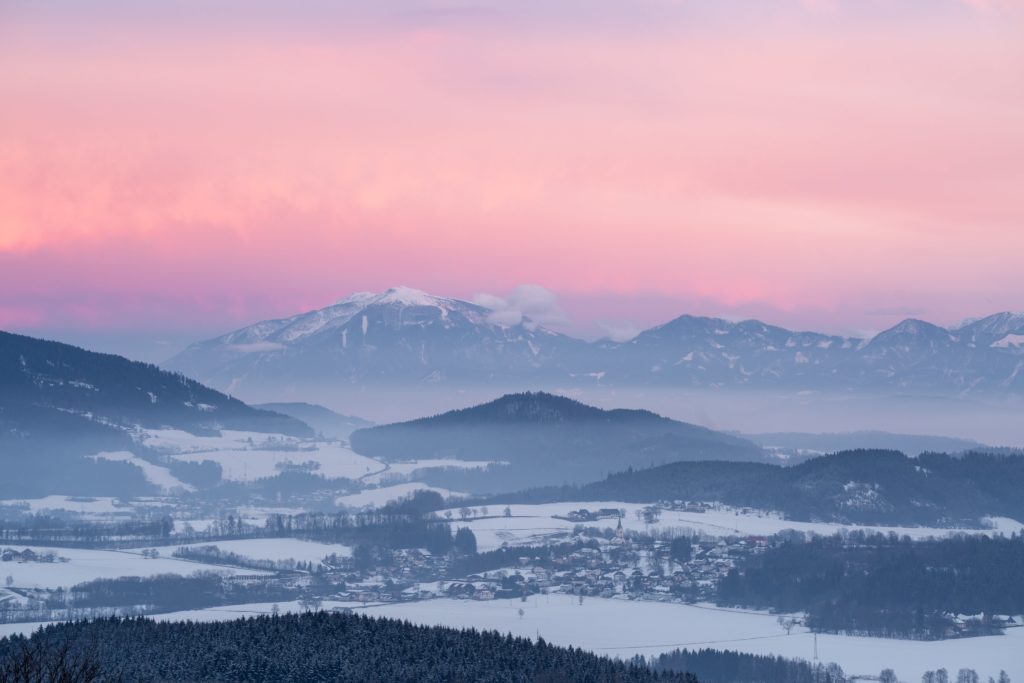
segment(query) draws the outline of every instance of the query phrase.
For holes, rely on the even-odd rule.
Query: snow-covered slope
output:
[[[869,339],[788,330],[755,320],[737,322],[684,315],[620,343],[605,340],[589,343],[547,330],[526,319],[512,326],[503,324],[503,317],[480,305],[401,287],[379,293],[359,292],[325,308],[283,319],[266,321],[191,346],[165,365],[223,390],[245,396],[302,394],[304,389],[398,385],[504,383],[504,388],[571,387],[575,386],[752,387],[831,390],[876,389],[953,394],[975,391],[1018,392],[1024,390],[1024,314],[1000,313],[947,329],[919,320],[909,319]]]
[[[509,327],[496,321],[492,310],[468,302],[435,296],[401,286],[378,294],[359,292],[328,307],[284,319],[263,322],[192,346],[166,363],[167,367],[200,378],[235,394],[260,387],[329,382],[354,384],[371,383],[424,383],[489,381],[551,374],[588,346],[584,342],[546,330],[527,319]]]

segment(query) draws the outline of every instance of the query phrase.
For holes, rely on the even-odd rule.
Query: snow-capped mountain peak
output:
[[[408,306],[438,306],[448,302],[459,301],[451,299],[433,296],[421,290],[404,286],[395,286],[380,293],[368,292],[358,292],[336,302],[335,306],[346,306],[350,305],[365,306],[377,304],[398,304]]]
[[[408,287],[394,287],[381,292],[357,292],[327,307],[283,319],[265,321],[189,347],[166,365],[226,391],[254,397],[276,397],[283,387],[424,383],[545,382],[550,386],[578,385],[692,387],[789,387],[801,389],[896,387],[905,390],[949,391],[1016,390],[1024,385],[1024,314],[998,313],[953,330],[916,319],[907,319],[868,340],[785,329],[753,320],[740,321],[685,315],[642,332],[627,342],[587,342],[542,328],[517,312],[434,295]]]

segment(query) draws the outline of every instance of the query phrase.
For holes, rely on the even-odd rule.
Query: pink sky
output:
[[[0,328],[81,339],[126,333],[185,341],[328,303],[351,292],[405,284],[447,296],[504,295],[525,282],[554,291],[569,321],[560,329],[590,335],[660,322],[685,312],[756,317],[778,324],[846,333],[880,329],[910,315],[940,322],[1024,307],[1024,3],[1013,0],[764,0],[576,0],[458,3],[441,0],[354,0],[349,3],[222,0],[140,3],[99,0],[86,11],[60,0],[10,0],[0,10]]]

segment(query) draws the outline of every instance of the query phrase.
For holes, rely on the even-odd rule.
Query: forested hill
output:
[[[625,663],[570,648],[564,648],[493,632],[414,626],[407,622],[319,612],[314,614],[263,617],[216,623],[158,623],[144,619],[111,619],[49,626],[33,635],[28,643],[23,639],[0,639],[0,680],[7,680],[4,669],[25,661],[52,665],[63,643],[72,643],[71,649],[61,661],[82,661],[99,672],[95,683],[118,681],[165,681],[275,683],[357,682],[362,683],[478,682],[509,683],[563,682],[644,683],[657,681],[697,683],[691,675],[654,671],[642,663]]]
[[[808,613],[806,624],[816,630],[898,638],[931,639],[999,633],[1006,623],[992,615],[1016,615],[1024,612],[1024,536],[990,538],[983,535],[968,535],[938,540],[913,541],[886,535],[855,532],[846,537],[834,536],[772,544],[763,554],[747,556],[719,583],[717,601],[722,605],[767,608],[784,613],[800,611]],[[953,614],[984,616],[958,625]]]
[[[90,416],[98,421],[118,425],[138,425],[156,428],[167,426],[188,430],[205,430],[221,428],[281,433],[299,436],[312,436],[311,430],[299,420],[269,411],[257,409],[181,375],[164,371],[154,365],[132,361],[116,355],[98,353],[65,344],[0,331],[0,405],[14,409],[28,406]]]
[[[644,467],[685,460],[765,461],[764,450],[750,441],[670,419],[642,410],[603,410],[560,396],[539,392],[506,395],[488,403],[419,420],[358,430],[351,435],[352,449],[367,456],[385,459],[440,457],[507,462],[510,466],[501,472],[502,483],[516,482],[526,486],[554,483],[591,481],[627,466]]]
[[[924,454],[914,459],[894,451],[857,450],[819,457],[791,467],[754,463],[718,462],[679,462],[647,469],[629,470],[585,486],[542,489],[493,498],[495,502],[596,501],[653,502],[661,500],[700,500],[779,511],[791,519],[887,524],[956,525],[981,525],[983,516],[1005,516],[1024,521],[1024,499],[1018,494],[1024,486],[1024,456],[972,453],[957,457],[941,454]]]
[[[155,428],[167,427],[197,433],[210,433],[219,428],[313,436],[311,428],[295,418],[255,408],[184,377],[114,355],[95,353],[65,344],[0,332],[0,455],[3,459],[3,475],[0,479],[0,497],[41,496],[56,493],[75,495],[141,495],[152,491],[138,467],[122,462],[113,462],[87,457],[103,451],[140,451],[128,431],[136,427]]]

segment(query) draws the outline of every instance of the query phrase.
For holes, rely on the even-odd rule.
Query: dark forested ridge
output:
[[[723,604],[808,612],[808,626],[825,631],[916,638],[938,638],[999,632],[1000,623],[993,615],[1016,615],[1024,612],[1024,537],[966,536],[940,540],[911,541],[893,536],[867,535],[857,532],[845,537],[814,538],[809,542],[786,542],[770,548],[762,555],[753,555],[720,582],[717,599]],[[984,615],[975,622],[958,622],[952,617],[957,614]]]
[[[0,479],[0,496],[33,496],[51,493],[107,495],[136,495],[151,492],[140,470],[130,464],[83,458],[101,451],[138,450],[126,430],[136,426],[153,428],[170,427],[202,434],[223,428],[288,434],[295,436],[312,436],[312,430],[298,419],[258,409],[179,375],[115,355],[95,353],[65,344],[0,332],[0,452],[5,476]]]
[[[113,425],[136,425],[155,428],[168,426],[198,432],[222,428],[280,433],[298,436],[312,436],[312,431],[299,420],[266,410],[260,410],[181,375],[164,371],[154,365],[132,361],[120,356],[93,352],[69,345],[0,331],[0,406],[33,406],[38,408],[59,410],[81,415],[88,414]]]
[[[961,456],[928,453],[912,459],[898,452],[858,450],[818,457],[790,467],[756,463],[724,462],[681,462],[640,470],[628,470],[586,486],[540,489],[488,499],[494,503],[614,500],[628,502],[652,502],[660,500],[701,500],[780,511],[793,520],[949,526],[962,525],[980,526],[985,516],[1005,516],[1024,520],[1024,498],[1018,494],[1024,487],[1024,456],[972,452]]]
[[[704,683],[843,683],[847,680],[844,672],[835,664],[812,664],[803,660],[767,655],[754,655],[730,651],[677,649],[660,655],[651,664],[656,670],[673,671],[685,671],[691,673]]]
[[[462,472],[459,487],[479,491],[518,488],[546,483],[586,482],[628,465],[643,467],[684,460],[764,461],[766,457],[762,449],[748,440],[665,418],[644,410],[603,410],[560,396],[540,392],[507,395],[485,404],[417,420],[359,430],[351,434],[352,448],[363,455],[387,460],[438,457],[506,462],[508,466],[495,471]]]
[[[624,663],[570,648],[563,648],[494,632],[415,626],[401,621],[320,612],[302,615],[268,616],[218,623],[158,623],[145,619],[111,619],[48,626],[30,637],[0,640],[0,680],[4,680],[4,666],[16,661],[19,653],[37,651],[42,659],[65,643],[72,643],[71,656],[83,654],[99,669],[98,683],[112,681],[213,681],[258,683],[373,682],[458,682],[531,683],[535,682],[642,683],[661,681],[696,683],[694,676],[652,669],[641,662]]]

